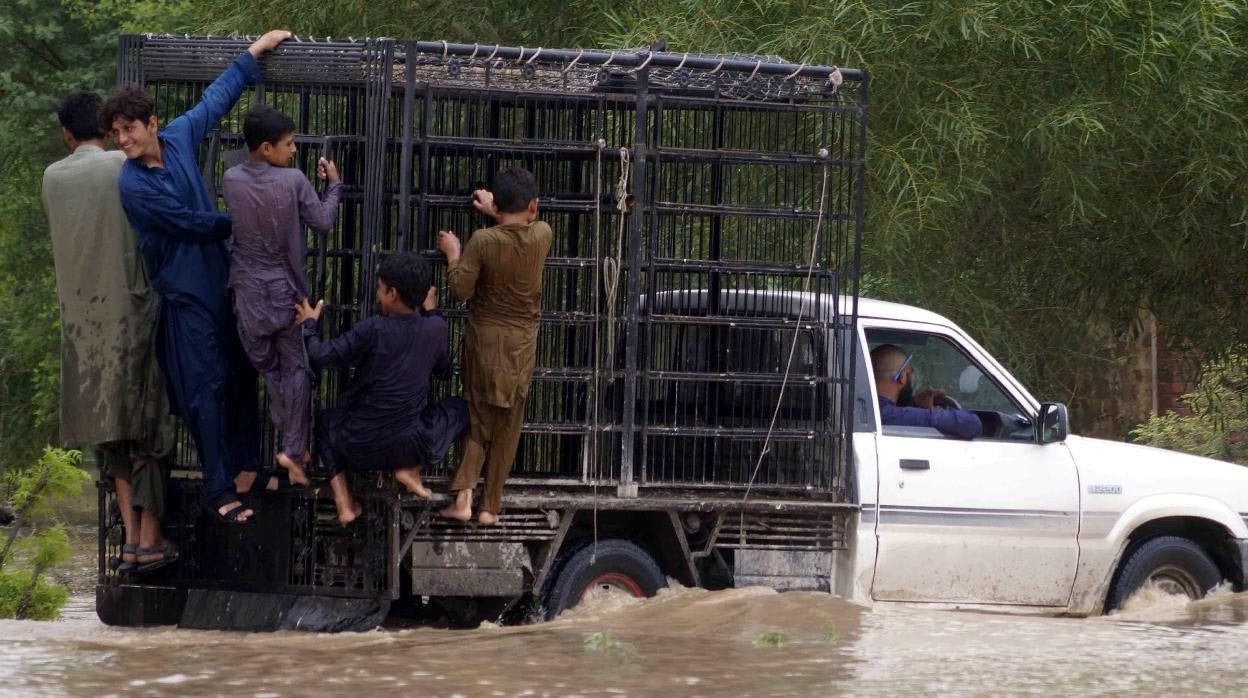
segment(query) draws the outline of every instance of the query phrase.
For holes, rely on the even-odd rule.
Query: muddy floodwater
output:
[[[895,694],[1242,695],[1248,693],[1248,595],[1222,592],[1196,604],[1154,593],[1133,600],[1129,610],[1116,616],[1087,619],[1046,618],[892,606],[861,607],[820,593],[777,593],[767,589],[751,588],[714,592],[681,588],[644,601],[614,596],[595,598],[553,622],[525,627],[484,626],[473,630],[409,629],[335,635],[296,633],[259,634],[105,627],[96,620],[90,597],[76,595],[60,622],[0,622],[0,695],[215,695],[268,697],[306,695],[566,696],[665,695],[884,695]]]

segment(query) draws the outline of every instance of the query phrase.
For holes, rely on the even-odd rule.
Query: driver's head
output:
[[[908,355],[904,349],[892,344],[882,344],[873,349],[870,354],[878,393],[887,397],[894,397],[909,383],[912,370],[912,366],[907,364]]]

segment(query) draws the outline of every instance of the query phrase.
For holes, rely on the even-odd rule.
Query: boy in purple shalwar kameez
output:
[[[304,266],[307,252],[304,225],[322,236],[332,228],[342,188],[335,165],[321,158],[317,175],[329,182],[321,199],[301,171],[288,167],[296,149],[294,141],[295,124],[287,115],[271,107],[259,106],[247,113],[242,127],[250,154],[249,161],[229,169],[223,176],[223,195],[233,220],[232,261],[229,278],[240,339],[253,366],[264,375],[270,401],[272,421],[282,436],[276,462],[288,471],[289,480],[297,484],[309,483],[303,467],[311,460],[307,450],[310,420],[309,405],[310,387],[300,329],[292,323],[297,304],[309,298]],[[273,489],[267,481],[259,487]]]

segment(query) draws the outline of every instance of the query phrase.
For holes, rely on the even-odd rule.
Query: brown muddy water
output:
[[[262,698],[301,695],[411,696],[652,696],[1002,694],[1143,695],[1248,694],[1248,595],[1220,592],[1196,604],[1153,592],[1140,595],[1119,615],[1088,619],[1045,618],[885,605],[863,607],[819,593],[777,593],[762,587],[712,592],[693,589],[671,589],[647,601],[611,596],[592,599],[553,622],[523,627],[484,626],[471,631],[424,628],[335,635],[296,633],[257,634],[106,627],[97,621],[89,591],[90,562],[85,554],[71,572],[76,595],[58,622],[0,621],[0,695],[93,696],[118,695],[221,695]]]

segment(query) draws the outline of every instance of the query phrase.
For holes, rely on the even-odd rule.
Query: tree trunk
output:
[[[33,571],[30,581],[23,595],[16,608],[14,617],[19,620],[27,618],[33,598],[34,593],[38,582],[46,568],[42,566],[36,566]]]
[[[15,512],[15,519],[4,546],[0,553],[0,571],[2,571],[15,541],[18,535],[26,523],[26,515],[31,507],[37,502],[50,477],[51,466],[47,466],[40,476],[39,480],[23,507]]]

